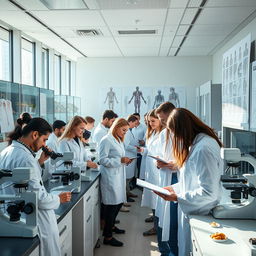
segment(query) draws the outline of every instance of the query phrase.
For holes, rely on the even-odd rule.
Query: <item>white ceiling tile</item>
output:
[[[173,48],[178,47],[179,47],[179,46],[182,41],[184,37],[182,36],[176,36],[173,41],[172,47],[175,47]]]
[[[178,29],[178,25],[167,25],[169,26],[165,26],[164,32],[164,36],[171,36],[176,33],[177,29]]]
[[[123,1],[117,0],[97,0],[97,1],[99,5],[100,9],[123,9],[121,10],[128,9],[155,9],[168,8],[169,0],[127,0]]]
[[[190,0],[188,7],[200,7],[201,3],[202,3],[202,0]]]
[[[201,35],[206,35],[204,36],[211,35],[227,35],[231,33],[236,27],[239,24],[218,24],[216,25],[193,25],[193,26],[189,34],[190,35],[196,35],[194,36]]]
[[[213,48],[214,47],[223,40],[224,40],[225,36],[191,36],[189,35],[186,39],[183,45],[185,47],[209,47]]]
[[[7,0],[0,0],[0,10],[3,11],[10,11],[21,10],[13,4]]]
[[[204,56],[208,55],[211,50],[211,48],[207,47],[202,47],[192,48],[186,47],[182,47],[179,52],[177,56]]]
[[[250,15],[254,10],[253,8],[249,7],[224,7],[222,8],[204,8],[200,15],[199,16],[196,22],[196,24],[202,24],[206,25],[211,24],[233,24],[240,23]]]
[[[182,19],[181,24],[191,24],[198,10],[198,8],[190,8],[186,9],[185,13]]]
[[[156,26],[160,26],[164,25],[165,18],[167,10],[168,9],[145,9],[143,10],[105,10],[101,11],[102,14],[107,23],[110,27],[113,26],[132,26],[136,28],[136,24],[138,26],[147,26],[151,25]]]
[[[17,2],[23,7],[27,10],[50,10],[39,0],[16,0],[16,2]]]
[[[86,10],[66,10],[64,11],[32,11],[33,14],[49,26],[52,27],[64,27],[69,26],[67,27],[76,26],[91,26],[97,28],[97,26],[105,26],[105,24],[103,20],[98,11]]]
[[[170,8],[183,8],[183,7],[185,8],[187,6],[188,0],[170,0]]]
[[[109,48],[101,49],[103,48],[97,49],[96,48],[94,49],[90,48],[85,51],[86,56],[89,57],[122,57],[122,55],[118,48]]]
[[[127,48],[131,48],[154,47],[158,47],[159,49],[161,38],[162,37],[146,36],[147,37],[141,36],[143,37],[119,37],[115,38],[116,41],[120,48],[129,47]]]
[[[161,47],[159,54],[159,56],[164,57],[168,56],[169,47]]]
[[[171,48],[169,52],[169,55],[167,56],[174,56],[175,54],[178,49],[179,48]]]
[[[166,47],[170,48],[169,47],[171,46],[175,36],[175,34],[172,35],[174,36],[165,37],[167,36],[163,37],[161,45],[161,47],[165,48]]]
[[[166,25],[174,25],[179,24],[181,20],[185,9],[169,9],[168,14],[167,20],[166,21]]]
[[[181,25],[178,27],[177,34],[178,35],[185,35],[188,30],[190,26],[188,25]]]
[[[158,56],[159,47],[151,47],[135,48],[129,48],[125,47],[127,48],[121,48],[122,52],[126,57],[141,56]]]
[[[256,1],[254,0],[224,0],[226,1],[220,0],[208,0],[206,4],[206,7],[226,7],[243,6],[248,6],[255,7],[256,5]]]
[[[72,44],[80,49],[95,48],[107,49],[108,48],[115,48],[116,46],[116,44],[113,38],[107,37],[108,38],[103,37],[87,38],[82,37],[80,38],[72,38],[66,39]]]
[[[120,35],[118,32],[118,31],[123,30],[156,30],[156,32],[155,36],[161,36],[163,32],[163,26],[130,26],[113,26],[109,28],[114,36],[115,37],[127,37],[127,35]],[[129,37],[137,37],[140,35],[136,34],[134,35],[129,35]],[[143,35],[146,36],[152,36],[152,34],[148,34],[150,35]]]

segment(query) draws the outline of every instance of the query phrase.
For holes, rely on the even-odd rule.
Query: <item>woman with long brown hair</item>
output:
[[[125,233],[125,231],[117,228],[114,225],[116,217],[124,202],[126,202],[126,180],[125,165],[131,164],[132,160],[125,156],[124,139],[127,132],[129,128],[129,124],[124,118],[120,118],[115,120],[110,129],[109,133],[105,136],[102,139],[99,146],[99,157],[101,176],[100,184],[102,200],[104,211],[104,216],[105,224],[103,233],[104,239],[104,244],[119,247],[123,245],[123,243],[114,238],[112,235],[113,232],[120,234]]]
[[[223,162],[220,156],[220,150],[222,144],[216,135],[213,129],[208,126],[187,109],[177,108],[172,111],[167,122],[167,128],[173,135],[172,140],[174,163],[179,169],[180,175],[179,182],[171,186],[164,188],[170,191],[170,196],[159,194],[165,200],[178,202],[179,209],[178,243],[180,256],[189,255],[191,248],[191,236],[188,218],[188,214],[199,215],[207,215],[219,202],[221,189],[220,178],[223,168]]]
[[[159,186],[159,171],[156,166],[153,159],[149,155],[158,156],[158,146],[157,148],[159,136],[163,128],[163,127],[155,112],[155,110],[151,110],[147,115],[148,125],[146,133],[146,146],[143,151],[142,154],[146,156],[145,161],[145,181]],[[154,217],[156,206],[156,195],[149,190],[144,188],[143,192],[141,205],[150,208],[153,212],[153,216],[146,219],[145,222],[150,222],[154,221]],[[144,236],[152,235],[156,234],[156,227],[154,227],[143,233]]]
[[[81,140],[85,128],[86,122],[82,117],[78,116],[74,116],[67,125],[65,130],[61,137],[60,136],[60,141],[59,146],[60,152],[74,152],[74,159],[72,160],[75,167],[80,167],[82,171],[87,169],[87,167],[97,169],[98,165],[90,160],[87,156],[85,149]]]

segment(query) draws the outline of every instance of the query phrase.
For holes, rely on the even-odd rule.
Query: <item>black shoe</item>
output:
[[[112,230],[114,233],[119,234],[123,234],[126,232],[124,231],[126,230],[120,229],[115,226]]]
[[[145,219],[146,224],[147,223],[155,222],[154,221],[154,216],[151,216]]]
[[[157,233],[155,229],[156,228],[151,228],[150,230],[143,232],[143,236],[150,236],[158,234]]]
[[[119,224],[120,222],[120,220],[115,220],[115,224]]]
[[[103,243],[106,245],[111,245],[112,246],[119,247],[123,246],[123,243],[119,241],[113,237],[111,237],[113,238],[109,240],[105,239],[104,239]]]
[[[135,200],[129,197],[127,198],[127,202],[135,202]]]

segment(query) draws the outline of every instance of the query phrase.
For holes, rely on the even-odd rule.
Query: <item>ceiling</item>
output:
[[[74,59],[84,55],[88,57],[119,57],[142,56],[202,56],[211,55],[218,46],[238,27],[247,20],[249,16],[256,16],[256,0],[77,0],[86,3],[87,7],[78,9],[49,10],[40,0],[0,0],[0,20],[22,31],[26,34],[38,40],[64,54]],[[78,36],[76,30],[95,29],[101,31],[99,36]],[[119,35],[118,30],[133,30],[137,32],[141,30],[155,30],[155,34],[139,34]],[[24,8],[23,10],[16,6],[15,2]],[[204,7],[199,8],[204,1]],[[33,17],[37,18],[40,22],[36,21]],[[197,19],[194,17],[199,13]],[[69,0],[61,0],[64,2]]]

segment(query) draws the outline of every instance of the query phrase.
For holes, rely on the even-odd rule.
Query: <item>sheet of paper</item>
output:
[[[147,155],[147,156],[152,158],[158,161],[160,161],[166,164],[167,164],[169,163],[164,160],[158,157],[150,155]]]
[[[170,192],[168,190],[164,189],[163,188],[150,183],[142,180],[141,179],[137,179],[136,184],[139,186],[155,191],[165,195],[170,195]]]

